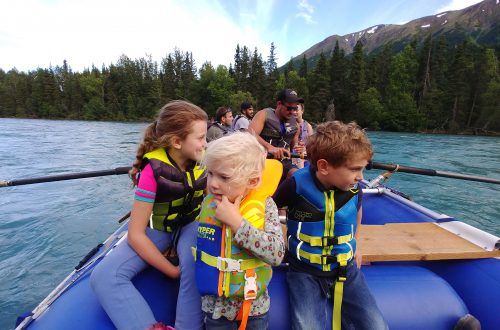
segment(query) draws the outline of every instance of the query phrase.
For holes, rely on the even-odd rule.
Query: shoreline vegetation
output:
[[[272,42],[266,61],[256,47],[253,51],[237,44],[233,63],[213,67],[210,62],[204,62],[198,70],[191,53],[176,49],[158,63],[149,56],[133,60],[123,54],[115,64],[98,68],[94,66],[81,72],[74,72],[65,60],[62,65],[25,72],[12,69],[6,72],[0,68],[0,118],[20,118],[118,121],[150,121],[162,105],[173,99],[186,99],[200,106],[212,117],[219,106],[229,106],[238,114],[240,102],[247,100],[253,103],[256,110],[276,106],[275,96],[278,91],[286,87],[295,89],[306,100],[304,118],[313,124],[329,120],[356,121],[361,126],[373,131],[417,132],[422,133],[500,136],[500,88],[499,49],[486,48],[467,40],[452,46],[445,38],[434,39],[429,35],[425,39],[408,44],[402,51],[396,53],[390,43],[378,54],[365,54],[362,42],[357,43],[352,54],[348,55],[336,44],[332,52],[309,60],[304,56],[300,62],[291,60],[281,68],[277,68],[275,46]]]

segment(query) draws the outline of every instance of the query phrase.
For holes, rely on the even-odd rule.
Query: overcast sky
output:
[[[252,50],[256,47],[266,60],[268,56],[271,42],[275,43],[279,66],[283,65],[293,56],[297,56],[308,48],[333,34],[342,35],[359,31],[378,24],[401,24],[417,18],[451,10],[459,10],[481,1],[475,0],[260,0],[223,0],[217,1],[188,0],[0,0],[0,68],[7,71],[14,67],[21,71],[27,71],[59,65],[66,59],[73,71],[80,71],[93,65],[99,68],[116,62],[122,53],[133,59],[150,55],[158,62],[176,47],[182,51],[192,52],[198,69],[207,60],[215,66],[222,64],[228,66],[233,60],[236,44],[245,45]]]

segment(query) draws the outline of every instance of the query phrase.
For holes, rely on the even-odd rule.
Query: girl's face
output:
[[[229,201],[234,202],[238,196],[244,196],[247,192],[249,188],[249,185],[245,183],[236,183],[231,180],[228,173],[224,168],[223,164],[219,164],[213,168],[208,170],[207,184],[207,188],[208,192],[214,195],[215,199],[221,201],[224,194],[227,197]]]
[[[206,141],[207,125],[206,121],[201,120],[197,120],[192,124],[190,132],[185,139],[180,142],[180,149],[183,156],[187,159],[198,161],[202,158],[205,147],[207,143]]]

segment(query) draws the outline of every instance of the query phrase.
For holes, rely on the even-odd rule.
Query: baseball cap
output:
[[[277,98],[278,101],[290,103],[304,103],[304,100],[298,96],[297,92],[291,89],[285,89],[281,91],[280,91]]]

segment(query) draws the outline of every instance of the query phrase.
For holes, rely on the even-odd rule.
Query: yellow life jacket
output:
[[[244,298],[245,302],[242,311],[242,325],[244,329],[252,300],[261,295],[267,288],[272,276],[272,267],[254,256],[251,252],[236,245],[233,241],[233,234],[230,228],[215,218],[216,203],[213,195],[209,194],[203,201],[200,215],[198,228],[197,247],[192,249],[196,260],[196,281],[201,295],[209,295]],[[266,199],[273,194],[277,187],[283,170],[282,164],[278,161],[269,159],[266,162],[261,185],[256,189],[250,191],[240,204],[240,215],[259,230],[264,230]]]

